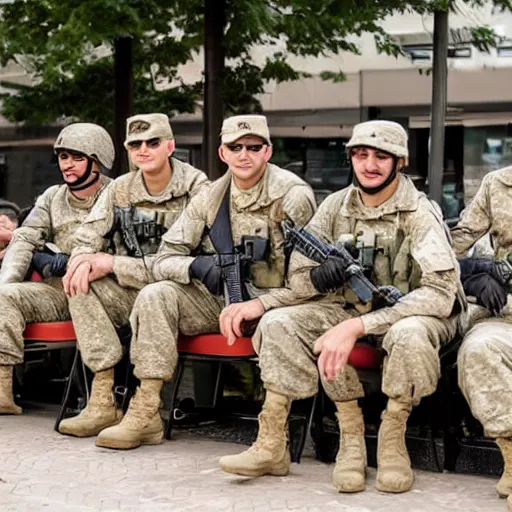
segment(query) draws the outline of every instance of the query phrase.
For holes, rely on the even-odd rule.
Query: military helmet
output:
[[[366,146],[386,152],[398,158],[403,158],[407,161],[409,155],[408,150],[408,137],[404,128],[399,124],[395,122],[383,120],[374,120],[357,124],[354,127],[352,136],[346,146],[347,149],[360,146]]]
[[[113,166],[115,157],[115,151],[112,139],[106,130],[100,126],[92,123],[75,123],[66,127],[60,132],[54,145],[54,151],[65,150],[81,153],[92,159],[97,160],[106,170],[111,170]]]

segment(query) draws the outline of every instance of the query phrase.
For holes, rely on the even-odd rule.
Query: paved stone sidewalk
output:
[[[220,455],[239,452],[244,447],[194,437],[183,431],[175,431],[174,440],[161,445],[124,452],[96,448],[92,439],[78,439],[62,436],[53,431],[54,414],[32,411],[19,417],[0,417],[0,512],[46,511],[51,512],[103,512],[112,511],[133,512],[202,511],[263,512],[269,511],[320,512],[403,512],[506,511],[506,502],[497,498],[494,489],[496,479],[484,477],[418,472],[414,490],[404,495],[393,496],[381,494],[374,490],[375,470],[370,468],[367,491],[354,495],[338,495],[330,484],[331,467],[306,457],[300,465],[293,464],[289,477],[267,477],[251,479],[227,475],[218,470],[217,461]]]

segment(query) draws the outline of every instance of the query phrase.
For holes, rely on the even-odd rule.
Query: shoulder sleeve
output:
[[[194,258],[190,254],[200,245],[206,224],[206,209],[208,205],[208,190],[207,188],[194,197],[176,221],[163,236],[162,241],[153,263],[153,274],[156,281],[170,279],[183,284],[188,284],[190,280],[189,275],[189,268]]]
[[[46,241],[51,241],[53,236],[51,210],[51,202],[61,186],[57,185],[48,189],[38,198],[34,207],[22,225],[13,232],[13,236],[5,254],[0,272],[0,284],[19,282],[23,281],[30,267],[33,253],[37,250],[42,250]]]
[[[463,257],[477,240],[487,233],[491,226],[491,217],[489,201],[489,190],[492,177],[492,173],[485,176],[477,193],[466,209],[462,212],[460,221],[451,231],[453,243],[453,247],[457,258]]]

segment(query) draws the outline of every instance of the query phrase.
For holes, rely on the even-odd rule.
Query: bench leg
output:
[[[311,407],[308,414],[303,418],[303,428],[301,429],[301,433],[299,441],[295,450],[291,454],[292,462],[300,463],[301,459],[304,449],[307,438],[308,433],[312,429],[313,420],[317,406],[318,400],[318,392],[312,399],[311,403]]]
[[[184,362],[182,359],[178,359],[178,362],[174,379],[170,404],[168,411],[169,413],[168,417],[168,421],[165,430],[165,439],[170,440],[172,432],[172,425],[174,418],[174,411],[179,389],[183,375],[184,369]]]

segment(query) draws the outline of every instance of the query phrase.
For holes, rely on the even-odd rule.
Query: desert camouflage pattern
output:
[[[105,242],[115,229],[115,207],[134,207],[134,221],[153,223],[158,233],[163,233],[174,223],[191,199],[209,183],[205,174],[200,170],[171,157],[172,177],[167,187],[160,196],[151,196],[145,187],[142,171],[136,171],[117,178],[107,192],[95,206],[76,234],[77,243],[72,253],[72,257],[80,254],[101,252]],[[158,247],[159,238],[150,236],[140,245],[146,257],[138,258],[129,256],[119,234],[115,233],[113,237],[115,259],[114,274],[121,286],[139,289],[152,281],[152,266],[155,253]]]
[[[108,276],[90,283],[89,293],[76,295],[68,298],[69,310],[83,361],[94,374],[111,368],[121,360],[123,352],[117,329],[128,324],[130,313],[136,298],[138,290],[131,288],[125,288]]]
[[[140,246],[146,256],[139,258],[126,255],[126,249],[118,233],[113,238],[114,248],[114,279],[107,277],[92,283],[90,293],[77,295],[69,299],[69,307],[85,364],[95,373],[112,367],[122,358],[122,347],[115,328],[128,324],[130,313],[135,302],[138,291],[153,280],[151,271],[153,258],[157,248],[155,240],[150,237]],[[157,227],[162,233],[175,221],[191,198],[209,183],[203,172],[172,158],[173,174],[168,186],[160,196],[150,196],[144,184],[142,171],[131,172],[116,179],[107,192],[95,206],[88,217],[77,232],[77,244],[72,253],[73,257],[79,254],[94,253],[102,251],[106,236],[114,230],[114,207],[134,206],[134,221],[148,221],[148,226]]]
[[[230,172],[212,184],[210,189],[194,198],[181,217],[165,234],[153,268],[156,279],[164,282],[149,285],[140,292],[132,312],[131,321],[133,334],[131,356],[137,378],[171,379],[176,363],[176,345],[178,333],[193,334],[219,331],[218,318],[224,304],[224,298],[212,296],[201,283],[189,278],[189,267],[193,259],[192,252],[215,253],[209,237],[204,236],[206,226],[212,226],[226,189],[231,185],[231,202],[230,217],[234,245],[240,243],[241,235],[255,235],[270,238],[270,256],[266,262],[253,263],[250,277],[252,294],[259,297],[267,309],[295,300],[294,295],[285,286],[285,259],[283,249],[284,240],[280,226],[283,220],[290,219],[303,226],[314,214],[315,202],[312,190],[294,174],[269,164],[261,181],[248,191],[241,191],[234,185]]]
[[[356,298],[347,288],[321,297],[311,283],[310,270],[317,264],[296,252],[292,254],[289,279],[291,287],[299,299],[309,299],[313,301],[265,314],[253,339],[259,353],[263,382],[267,388],[294,398],[313,396],[317,388],[318,372],[312,348],[317,338],[331,327],[352,316],[360,316],[367,335],[374,335],[385,352],[382,389],[388,396],[415,404],[435,390],[440,372],[438,354],[439,347],[452,339],[456,332],[456,316],[452,315],[456,301],[464,301],[458,277],[458,266],[441,218],[426,196],[416,190],[409,178],[401,176],[396,193],[378,208],[368,208],[363,205],[357,188],[352,186],[327,198],[306,228],[329,243],[339,240],[356,239],[371,231],[375,233],[373,280],[376,285],[394,285],[407,295],[394,306],[360,315]],[[354,369],[348,366],[334,383],[323,383],[329,396],[336,401],[352,400],[361,396],[363,391]]]
[[[54,145],[54,151],[65,150],[79,152],[92,159],[96,160],[107,170],[111,170],[113,166],[115,158],[115,150],[113,142],[110,136],[106,130],[100,126],[92,123],[75,123],[66,127],[60,132]]]
[[[214,254],[215,250],[208,236],[204,236],[205,230],[211,227],[228,186],[231,186],[230,219],[234,246],[239,244],[243,235],[252,235],[270,239],[270,253],[267,261],[252,263],[250,267],[250,281],[253,286],[249,290],[253,296],[258,296],[267,309],[289,304],[294,297],[285,286],[285,266],[284,241],[281,224],[286,218],[302,226],[310,219],[315,210],[315,201],[313,193],[309,186],[295,175],[272,164],[268,164],[263,179],[249,191],[238,190],[229,172],[213,184],[209,190],[192,201],[182,217],[163,235],[162,244],[155,260],[153,271],[156,280],[168,279],[184,284],[190,283],[189,268],[194,258],[189,254],[197,248],[201,254]]]
[[[243,137],[251,135],[259,137],[267,143],[270,144],[270,135],[266,117],[262,115],[239,115],[230,117],[224,120],[221,130],[221,140],[223,144],[229,144],[234,142]]]
[[[162,281],[148,285],[140,291],[134,305],[130,319],[132,330],[132,337],[130,354],[131,362],[135,365],[134,373],[138,379],[152,379],[171,380],[176,367],[178,355],[177,350],[177,339],[180,332],[186,335],[219,332],[218,318],[224,306],[223,298],[214,296],[200,283],[194,280],[191,284],[184,285],[171,281]]]
[[[465,315],[461,318],[460,329],[464,339],[458,355],[458,373],[459,385],[470,406],[473,414],[482,424],[487,436],[499,438],[512,438],[512,296],[509,294],[507,303],[499,318],[492,318],[488,310],[472,304]],[[462,214],[459,223],[452,230],[455,254],[461,259],[485,235],[489,233],[494,254],[489,256],[499,259],[503,258],[512,250],[512,214],[510,207],[512,200],[512,166],[486,174],[475,197]]]
[[[352,136],[346,146],[347,149],[360,146],[365,146],[384,151],[400,158],[408,159],[408,137],[404,128],[399,124],[395,122],[383,120],[373,120],[357,124],[354,128]]]
[[[486,174],[476,195],[466,209],[462,212],[460,221],[451,231],[455,253],[459,259],[466,255],[470,248],[482,237],[488,233],[490,234],[495,257],[501,260],[512,248],[512,228],[511,230],[512,213],[510,206],[512,199],[512,166]]]
[[[105,193],[110,179],[102,175],[103,185],[96,195],[85,200],[79,200],[71,193],[66,185],[58,185],[51,187],[37,200],[36,204],[22,226],[14,231],[13,238],[8,248],[0,273],[0,300],[3,305],[3,313],[0,320],[0,365],[14,365],[22,362],[24,345],[23,334],[26,324],[36,322],[66,321],[70,319],[67,297],[64,292],[61,278],[51,278],[41,282],[22,282],[27,274],[34,251],[43,249],[46,243],[51,242],[64,253],[70,254],[75,242],[74,235],[79,226],[88,214],[95,201]]]
[[[47,242],[52,242],[63,254],[70,254],[76,243],[75,234],[81,224],[87,217],[92,207],[108,188],[107,184],[111,181],[107,176],[101,176],[102,186],[94,196],[84,200],[79,199],[74,196],[66,185],[55,185],[46,190],[38,199],[34,207],[21,227],[15,230],[2,264],[0,272],[0,284],[13,283],[18,283],[24,280],[30,267],[33,251],[42,250]]]
[[[173,139],[174,137],[168,116],[166,114],[158,113],[153,113],[151,114],[142,114],[129,117],[126,122],[126,138],[124,144],[126,149],[128,148],[129,143],[135,141],[145,141],[155,138],[159,138],[167,140]]]

